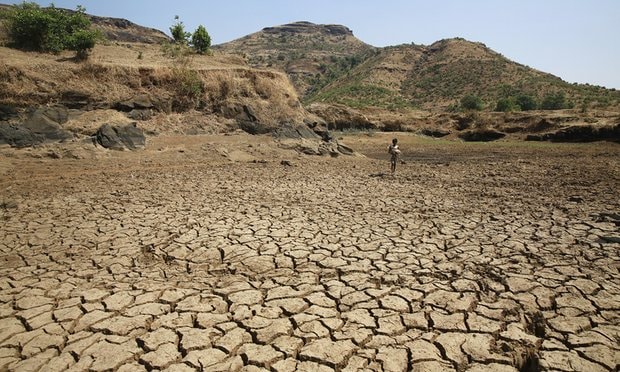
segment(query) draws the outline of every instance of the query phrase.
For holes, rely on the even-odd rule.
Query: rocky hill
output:
[[[332,79],[343,71],[351,69],[373,53],[377,49],[356,38],[348,27],[337,25],[321,25],[308,22],[297,22],[274,27],[267,27],[260,31],[233,41],[215,46],[216,50],[226,53],[241,55],[245,58],[250,66],[261,68],[273,68],[281,70],[288,74],[300,95],[307,96],[315,92],[326,83],[328,79]]]

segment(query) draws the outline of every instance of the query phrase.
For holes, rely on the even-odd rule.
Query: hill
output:
[[[437,111],[451,110],[458,107],[461,98],[468,94],[480,97],[487,109],[493,110],[499,99],[521,95],[527,95],[540,102],[548,95],[562,92],[570,105],[575,107],[604,108],[620,106],[620,91],[584,84],[570,84],[555,76],[512,61],[482,44],[456,38],[438,41],[429,46],[417,45],[404,45],[384,48],[355,68],[342,75],[314,94],[306,98],[307,102],[341,103],[353,107],[376,106],[390,109],[413,108]]]
[[[289,24],[265,28],[260,31],[224,44],[216,45],[214,49],[225,53],[241,55],[245,58],[250,66],[261,68],[273,68],[281,70],[288,74],[300,95],[306,96],[315,92],[343,71],[353,68],[374,52],[375,48],[357,39],[349,28],[339,25],[321,25],[308,22],[297,22]]]
[[[306,105],[317,102],[332,104],[342,104],[356,108],[372,106],[388,109],[419,109],[439,111],[451,110],[457,107],[462,97],[469,94],[478,96],[483,100],[486,109],[493,110],[500,99],[520,95],[527,95],[541,102],[546,95],[560,93],[564,95],[569,106],[581,108],[620,108],[620,91],[586,84],[570,84],[555,76],[512,61],[482,44],[459,38],[440,40],[428,46],[412,44],[378,48],[371,46],[356,38],[348,27],[337,25],[319,25],[307,22],[296,22],[290,24],[266,28],[256,33],[216,46],[217,51],[242,55],[252,67],[279,69],[287,73]]]

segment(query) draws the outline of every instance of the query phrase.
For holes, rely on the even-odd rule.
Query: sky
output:
[[[373,46],[385,46],[412,43],[428,45],[445,38],[461,37],[471,41],[481,42],[497,52],[514,61],[560,77],[568,82],[586,83],[620,89],[620,0],[311,0],[54,0],[56,7],[75,9],[76,5],[83,5],[90,14],[127,19],[135,23],[161,30],[169,34],[169,28],[174,22],[174,16],[178,15],[188,31],[193,31],[199,25],[205,25],[214,44],[224,43],[268,27],[302,20],[322,24],[341,24],[350,28],[356,37]],[[22,1],[0,0],[0,2],[15,4]],[[36,0],[39,4],[47,6],[51,2]]]

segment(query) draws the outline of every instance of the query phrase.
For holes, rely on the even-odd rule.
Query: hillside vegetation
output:
[[[297,22],[285,25],[266,28],[256,33],[216,46],[218,50],[243,56],[251,66],[278,69],[287,73],[305,104],[315,103],[342,104],[356,109],[372,106],[387,109],[420,109],[438,111],[453,111],[460,108],[460,100],[467,95],[474,95],[481,100],[485,110],[495,110],[499,106],[502,111],[518,110],[517,99],[524,96],[535,103],[537,108],[542,107],[544,101],[561,95],[563,102],[558,108],[599,109],[620,109],[620,91],[586,84],[570,84],[557,77],[514,62],[481,44],[458,38],[441,40],[428,46],[414,44],[375,48],[357,39],[347,27],[335,25],[319,25],[306,22]],[[511,104],[503,106],[501,100]]]
[[[620,106],[620,92],[591,85],[570,84],[554,76],[511,61],[480,43],[475,43],[460,39],[450,39],[437,42],[429,46],[407,45],[386,48],[311,96],[306,98],[307,102],[341,103],[354,107],[364,107],[370,105],[391,109],[402,108],[417,108],[436,111],[453,110],[459,107],[461,98],[469,94],[480,97],[486,110],[494,110],[498,101],[504,98],[526,95],[540,103],[549,95],[561,93],[566,96],[567,107],[586,108],[607,108]]]
[[[245,58],[250,66],[261,68],[271,68],[281,70],[287,73],[301,96],[306,96],[315,92],[331,80],[361,63],[364,59],[373,54],[375,48],[357,39],[347,27],[339,25],[319,25],[308,22],[297,22],[280,26],[264,28],[260,31],[233,41],[215,46],[216,50],[226,53],[239,55]]]

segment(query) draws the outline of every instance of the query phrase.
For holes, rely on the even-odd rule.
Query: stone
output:
[[[116,126],[109,124],[105,124],[100,127],[95,134],[95,137],[98,144],[105,148],[116,150],[126,150],[124,149],[135,150],[146,147],[146,139],[142,130],[138,128],[136,124],[134,123],[124,126]]]
[[[64,124],[68,119],[68,111],[65,107],[59,106],[54,107],[47,107],[35,109],[29,113],[27,119],[22,123],[23,127],[32,133],[43,137],[45,141],[63,141],[73,138],[72,134],[62,128],[61,124]]]
[[[45,141],[45,137],[41,134],[34,133],[24,126],[15,124],[0,122],[0,145],[7,144],[16,148],[21,148],[34,146],[42,143]]]
[[[311,129],[305,125],[283,124],[274,131],[273,136],[280,139],[286,138],[287,139],[319,139],[320,137]]]
[[[127,112],[131,112],[132,110],[136,110],[150,109],[154,108],[151,98],[145,94],[141,94],[143,95],[138,95],[131,98],[127,100],[116,103],[115,108],[120,111]]]

